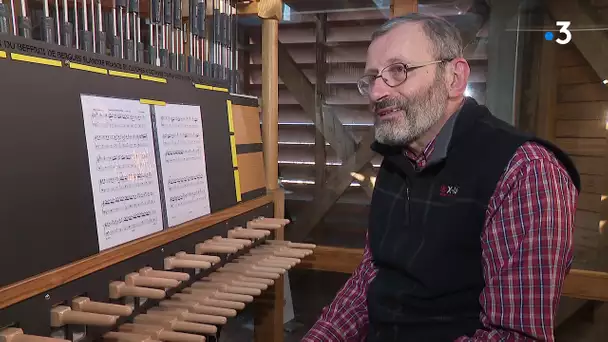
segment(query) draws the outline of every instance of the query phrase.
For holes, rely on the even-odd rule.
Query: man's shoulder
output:
[[[551,169],[557,170],[561,174],[568,176],[570,179],[570,174],[565,166],[551,149],[537,141],[527,141],[520,146],[515,152],[510,161],[507,168],[506,173],[528,174],[531,172],[545,172]]]

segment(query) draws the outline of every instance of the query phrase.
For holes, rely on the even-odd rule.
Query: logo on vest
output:
[[[441,185],[440,190],[440,196],[450,197],[453,196],[457,195],[459,188],[458,186],[448,185]]]

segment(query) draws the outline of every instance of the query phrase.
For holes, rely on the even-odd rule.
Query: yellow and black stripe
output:
[[[230,135],[231,150],[233,163],[237,202],[263,196],[266,192],[264,160],[262,149],[262,140],[259,119],[259,110],[257,106],[235,105],[232,100],[227,100],[227,107]]]

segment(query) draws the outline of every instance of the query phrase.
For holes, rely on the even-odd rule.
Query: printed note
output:
[[[167,215],[168,226],[174,226],[210,213],[210,207],[202,127],[201,113],[199,106],[169,104],[154,107],[160,160]]]
[[[81,100],[87,145],[97,227],[99,247],[100,251],[163,230],[163,225],[159,188],[153,140],[150,106],[143,104],[136,100],[120,99],[116,98],[82,95]]]

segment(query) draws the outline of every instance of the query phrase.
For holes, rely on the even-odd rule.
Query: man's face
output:
[[[445,113],[448,99],[448,90],[442,70],[436,63],[407,72],[407,81],[396,87],[389,87],[380,77],[371,83],[369,94],[371,109],[375,116],[375,138],[381,143],[392,145],[405,146],[416,140],[438,122]],[[365,73],[376,75],[384,68],[394,63],[404,63],[408,65],[416,65],[431,62],[437,59],[432,52],[432,44],[423,31],[420,25],[415,23],[407,23],[399,26],[373,41],[368,50]]]

